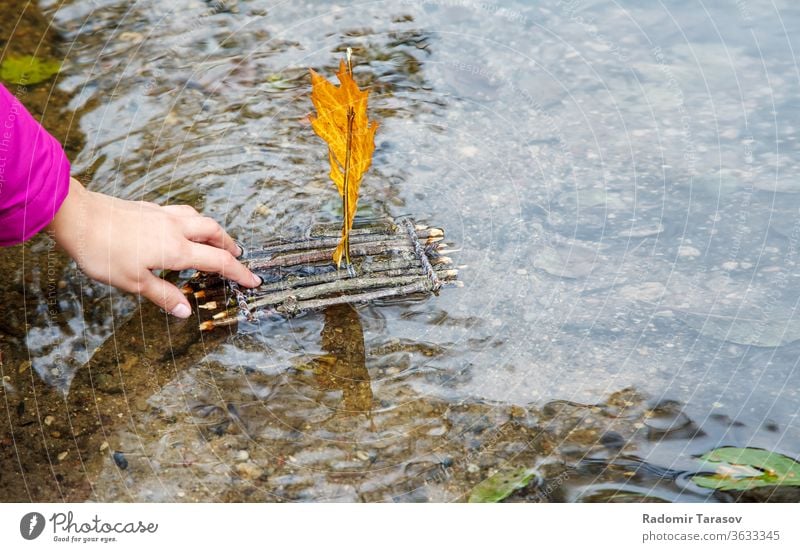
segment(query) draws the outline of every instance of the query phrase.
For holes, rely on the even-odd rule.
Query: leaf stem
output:
[[[344,170],[343,203],[344,218],[343,227],[344,251],[346,266],[350,268],[349,233],[350,221],[349,212],[350,208],[349,203],[349,177],[351,160],[352,140],[353,128],[355,113],[352,106],[348,106],[347,119],[348,123],[346,157]]]

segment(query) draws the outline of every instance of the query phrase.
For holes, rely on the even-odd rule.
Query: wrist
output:
[[[67,195],[52,221],[46,228],[47,233],[71,256],[75,257],[74,243],[82,225],[81,221],[86,221],[89,215],[87,205],[88,192],[76,178],[70,178],[69,190]]]

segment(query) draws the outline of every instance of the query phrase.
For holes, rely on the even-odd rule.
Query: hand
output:
[[[153,274],[153,270],[162,269],[181,270],[191,268],[220,274],[249,288],[260,285],[260,279],[234,258],[241,255],[240,249],[216,221],[201,215],[188,205],[162,206],[147,202],[122,200],[87,190],[75,179],[71,179],[69,192],[67,197],[48,228],[55,240],[78,264],[81,269],[91,278],[129,292],[140,294],[173,315],[182,318],[190,317],[191,309],[185,296],[178,288]]]

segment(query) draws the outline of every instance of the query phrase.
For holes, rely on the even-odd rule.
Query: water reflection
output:
[[[342,390],[342,406],[337,411],[347,414],[356,413],[370,415],[372,407],[373,396],[369,373],[367,369],[363,330],[359,314],[351,304],[343,304],[326,308],[324,315],[325,323],[322,333],[322,347],[328,354],[317,357],[314,361],[316,380],[321,389],[330,390]]]

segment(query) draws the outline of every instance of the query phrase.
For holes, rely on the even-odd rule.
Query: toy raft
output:
[[[262,279],[262,285],[254,289],[240,288],[236,283],[208,273],[195,273],[183,290],[195,297],[201,318],[200,329],[204,331],[235,324],[243,320],[253,321],[274,316],[292,317],[304,312],[344,303],[364,303],[379,300],[412,296],[423,297],[438,293],[443,287],[459,287],[458,272],[449,256],[442,229],[416,223],[410,217],[382,219],[357,222],[349,234],[351,267],[338,269],[331,261],[331,255],[341,236],[341,224],[319,224],[311,228],[307,235],[295,240],[283,240],[265,245],[261,250],[246,252],[241,261]]]

